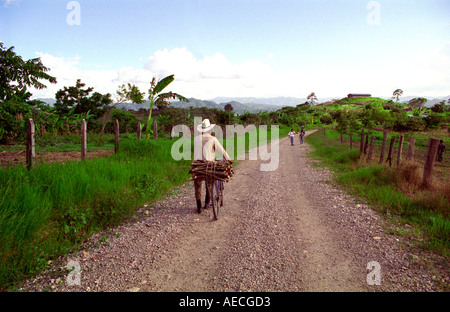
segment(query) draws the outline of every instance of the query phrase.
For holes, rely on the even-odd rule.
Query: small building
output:
[[[347,98],[348,96],[348,98],[361,97],[371,97],[371,94],[348,94]]]

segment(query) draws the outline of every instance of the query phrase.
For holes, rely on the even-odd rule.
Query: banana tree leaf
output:
[[[152,93],[154,95],[158,94],[166,87],[172,82],[175,80],[174,75],[169,75],[171,76],[168,76],[159,81],[155,87]]]

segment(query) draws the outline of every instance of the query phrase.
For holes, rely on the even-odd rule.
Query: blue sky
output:
[[[222,96],[270,97],[281,96],[305,97],[312,91],[319,97],[342,97],[351,92],[371,93],[376,96],[390,96],[395,89],[402,88],[405,96],[423,96],[434,97],[450,95],[450,0],[391,0],[387,1],[339,0],[168,0],[133,1],[115,0],[85,0],[73,1],[53,0],[2,0],[0,8],[0,39],[6,47],[15,46],[15,51],[25,59],[39,57],[57,79],[59,84],[33,93],[36,97],[53,97],[55,92],[64,86],[74,85],[77,78],[101,92],[114,94],[119,84],[131,82],[146,90],[153,76],[160,78],[175,73],[176,80],[170,88],[186,96],[207,99]]]

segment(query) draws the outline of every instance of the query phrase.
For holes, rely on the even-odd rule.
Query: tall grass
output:
[[[124,140],[120,146],[120,153],[108,157],[75,162],[47,164],[38,164],[35,169],[29,171],[23,166],[0,168],[0,288],[5,288],[45,267],[48,260],[66,252],[96,232],[106,227],[118,224],[134,213],[135,209],[145,202],[157,200],[175,186],[187,181],[189,161],[175,161],[170,157],[171,141],[137,140]]]
[[[325,137],[321,131],[310,136],[308,142],[314,146],[313,156],[321,159],[323,164],[333,169],[336,181],[353,193],[364,198],[374,205],[383,213],[394,215],[404,222],[415,226],[425,238],[423,246],[433,249],[448,258],[450,247],[450,182],[436,184],[431,190],[421,190],[420,185],[421,179],[417,164],[405,162],[401,167],[389,167],[377,164],[369,164],[364,161],[359,161],[359,149],[350,149],[346,144],[341,144],[336,140],[340,134],[328,128]]]

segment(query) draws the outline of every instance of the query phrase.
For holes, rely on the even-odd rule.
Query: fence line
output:
[[[35,125],[33,119],[30,118],[27,122],[27,126],[26,127],[27,131],[26,144],[26,165],[29,170],[34,168],[36,155],[35,150]],[[81,160],[85,160],[87,153],[87,123],[84,118],[81,123],[81,136],[80,140],[81,144]],[[119,137],[120,133],[119,122],[116,118],[114,128],[115,141],[114,146],[114,152],[117,153],[119,152]],[[139,121],[137,128],[137,138],[141,140],[141,124]],[[154,139],[157,140],[157,124],[155,120],[154,125]]]
[[[427,149],[423,157],[422,150],[416,150],[416,137],[410,137],[409,142],[407,160],[411,161],[415,159],[418,160],[418,157],[425,158],[425,163],[423,169],[422,187],[426,188],[430,185],[432,173],[436,163],[436,158],[439,144],[439,140],[434,138],[429,138]],[[361,132],[360,145],[360,149],[359,151],[360,157],[366,157],[366,161],[368,162],[372,160],[375,147],[375,142],[378,136],[372,135],[369,145],[369,133],[365,133],[364,128]],[[395,146],[396,137],[391,137],[387,156],[385,159],[385,157],[388,135],[388,131],[384,130],[381,145],[379,162],[380,164],[385,162],[389,163],[390,168],[392,165]],[[400,135],[398,147],[396,151],[397,156],[396,165],[400,166],[403,161],[404,135]],[[349,144],[351,150],[356,142],[353,139],[352,132],[349,132]],[[345,143],[344,136],[345,132],[341,131],[339,141],[343,144]]]

